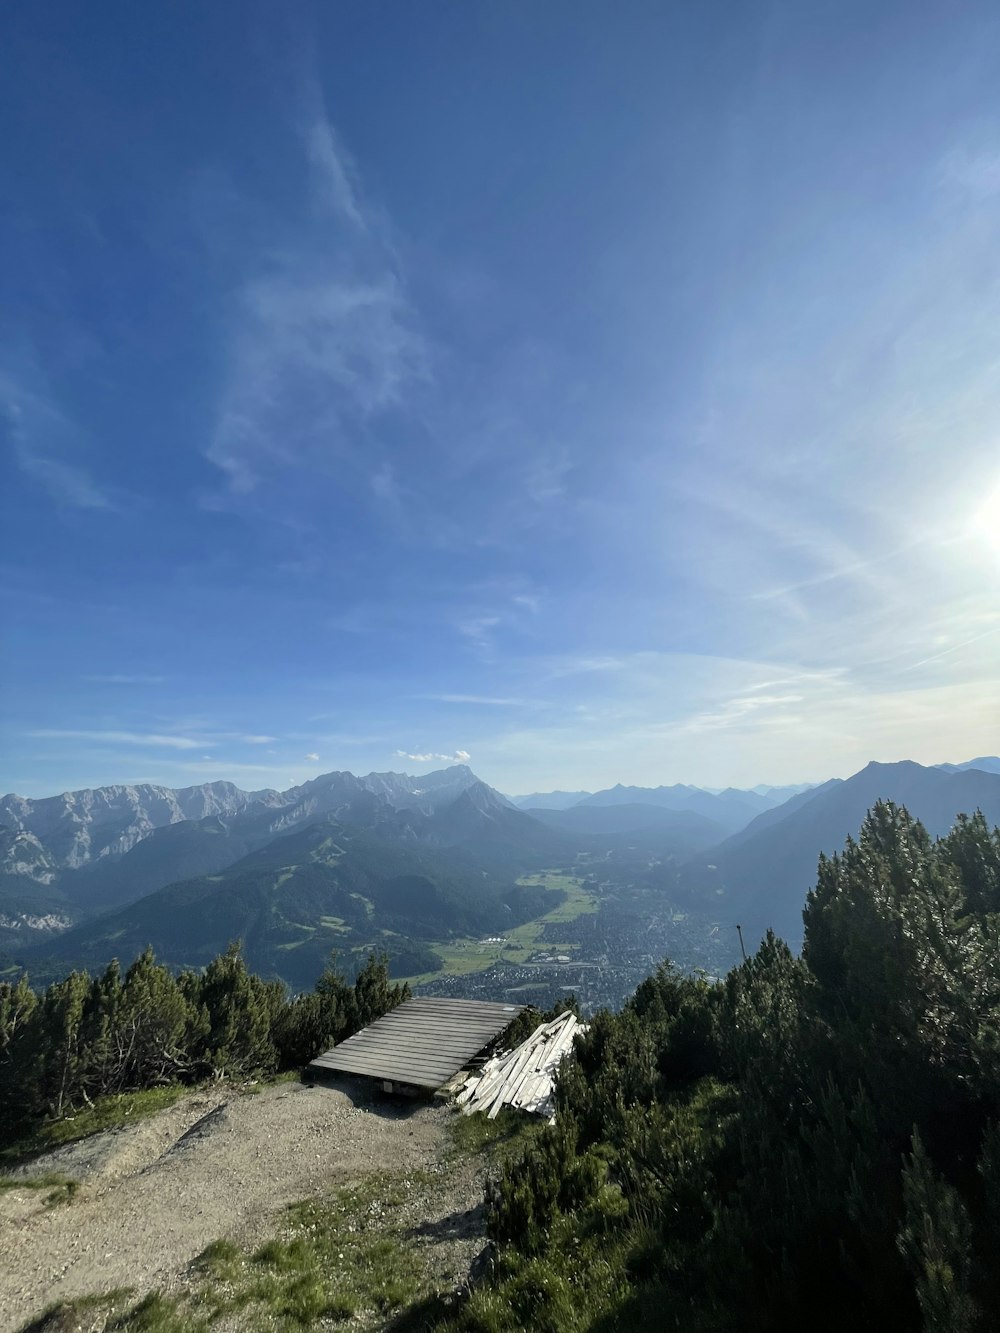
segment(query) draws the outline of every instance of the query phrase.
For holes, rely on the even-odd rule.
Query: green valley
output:
[[[441,968],[401,978],[416,986],[434,979],[465,976],[501,964],[529,965],[540,952],[549,963],[553,953],[564,955],[568,961],[579,948],[579,944],[554,942],[545,936],[548,928],[599,912],[599,899],[594,891],[583,887],[580,878],[557,870],[541,870],[521,878],[517,883],[533,888],[541,888],[557,900],[537,917],[496,936],[448,938],[429,941],[427,946],[442,960]]]

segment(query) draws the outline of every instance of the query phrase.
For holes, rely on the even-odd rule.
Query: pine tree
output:
[[[239,942],[233,942],[225,953],[210,962],[196,986],[195,1010],[203,1010],[207,1028],[198,1054],[205,1067],[214,1077],[241,1076],[274,1070],[278,1057],[270,1037],[275,995],[261,979],[249,973],[245,965]]]
[[[899,1248],[912,1271],[923,1320],[924,1333],[968,1333],[977,1326],[978,1310],[970,1290],[972,1232],[967,1212],[956,1190],[935,1171],[915,1130],[912,1142],[912,1151],[903,1171],[904,1222],[899,1235]]]
[[[996,828],[991,832],[982,812],[977,810],[973,815],[959,814],[952,830],[939,844],[941,854],[959,870],[968,911],[981,915],[1000,912],[1000,829]]]
[[[182,1078],[191,1072],[192,1060],[187,1045],[190,1022],[189,1007],[181,987],[168,969],[156,963],[152,950],[148,948],[131,966],[126,974],[115,1028],[116,1076],[119,1088],[147,1087]]]
[[[0,982],[0,1142],[15,1137],[37,1109],[37,1092],[35,1082],[34,1056],[38,1043],[38,996],[30,985],[26,974],[22,974],[16,983]]]
[[[119,1022],[119,1011],[122,999],[122,980],[118,960],[114,958],[101,976],[93,981],[84,1009],[81,1024],[81,1042],[84,1054],[81,1075],[86,1094],[92,1098],[119,1088],[116,1032]]]
[[[72,972],[67,978],[48,987],[41,1002],[39,1016],[39,1045],[35,1058],[35,1075],[42,1098],[50,1114],[60,1116],[73,1105],[84,1089],[83,1075],[86,1067],[86,1053],[82,1043],[82,1021],[90,987],[87,973]]]
[[[355,1021],[359,1027],[365,1026],[391,1010],[410,995],[407,985],[393,985],[390,980],[387,954],[372,952],[368,956],[365,965],[358,974],[354,986],[354,995],[356,1010]]]

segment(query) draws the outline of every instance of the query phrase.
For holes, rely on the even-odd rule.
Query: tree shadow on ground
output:
[[[437,1240],[461,1239],[473,1235],[485,1235],[485,1204],[481,1202],[471,1209],[456,1211],[436,1220],[423,1222],[408,1229],[404,1234],[407,1239],[419,1238]]]

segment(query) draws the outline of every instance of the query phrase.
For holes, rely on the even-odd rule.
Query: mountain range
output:
[[[543,810],[591,809],[595,807],[634,806],[654,807],[681,812],[689,812],[703,817],[728,833],[736,832],[758,814],[781,804],[790,797],[808,789],[809,784],[780,787],[760,786],[749,790],[732,788],[711,790],[685,784],[647,788],[619,785],[593,793],[556,791],[509,798],[519,808],[534,813]]]
[[[413,942],[437,935],[484,933],[514,926],[545,909],[539,891],[516,883],[523,870],[573,855],[556,833],[515,808],[462,765],[416,779],[397,774],[329,774],[283,793],[225,794],[229,809],[219,811],[220,793],[182,793],[190,810],[214,804],[214,813],[150,828],[156,818],[171,820],[184,805],[164,799],[161,789],[102,789],[41,802],[7,801],[4,842],[9,850],[30,837],[42,853],[18,872],[18,862],[9,856],[0,885],[0,922],[6,949],[38,966],[99,966],[113,954],[128,958],[150,942],[164,959],[177,965],[205,962],[230,940],[242,937],[250,962],[295,984],[310,985],[332,950],[385,946],[400,971],[432,970],[437,960]]]
[[[625,867],[692,909],[724,922],[740,920],[751,940],[771,926],[796,946],[801,938],[801,907],[814,878],[818,853],[837,851],[880,797],[903,803],[936,834],[945,832],[958,813],[982,809],[991,823],[1000,822],[1000,759],[987,758],[931,768],[912,763],[872,764],[853,776],[807,787],[707,790],[682,784],[652,788],[617,786],[595,793],[542,793],[507,799],[461,764],[417,778],[395,773],[330,773],[288,790],[245,792],[225,782],[176,790],[153,786],[115,786],[32,800],[11,795],[0,800],[0,949],[38,974],[76,966],[101,967],[113,954],[128,959],[150,942],[173,965],[198,965],[240,937],[254,966],[298,986],[309,986],[331,951],[386,947],[398,974],[432,971],[439,963],[433,941],[503,932],[559,905],[559,891],[519,882],[542,868],[586,866],[590,882],[600,884],[602,864],[621,879]]]
[[[220,830],[228,837],[223,864],[229,864],[241,835],[250,846],[315,819],[344,809],[365,796],[377,796],[393,808],[429,813],[449,804],[479,781],[467,766],[458,766],[416,779],[403,774],[375,773],[362,777],[337,771],[284,791],[245,792],[225,781],[176,790],[150,785],[104,787],[35,800],[9,795],[0,799],[0,893],[28,881],[51,888],[46,900],[87,901],[115,898],[114,884],[137,875],[146,892],[164,872],[172,879],[177,857],[199,861],[202,848],[210,864],[215,858]]]
[[[807,891],[814,885],[818,856],[841,851],[848,836],[856,836],[867,811],[880,799],[890,799],[907,808],[935,836],[946,834],[958,814],[982,811],[991,827],[1000,824],[1000,766],[986,770],[959,764],[931,768],[907,761],[890,764],[871,763],[847,780],[835,779],[794,797],[777,809],[764,813],[708,853],[689,860],[682,868],[681,884],[690,902],[713,900],[735,921],[740,919],[749,942],[757,940],[771,927],[797,949],[802,939],[801,913]]]

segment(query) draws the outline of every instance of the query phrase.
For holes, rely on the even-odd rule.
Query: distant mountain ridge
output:
[[[176,790],[147,784],[89,789],[36,800],[10,795],[0,799],[0,938],[20,940],[38,930],[45,933],[96,911],[111,909],[187,876],[216,873],[273,838],[328,815],[368,818],[359,802],[383,801],[389,810],[408,810],[428,814],[451,804],[480,779],[464,764],[418,777],[394,773],[373,773],[363,777],[336,771],[284,791],[245,792],[230,783],[213,783]],[[497,792],[496,803],[515,812]]]
[[[840,852],[847,838],[856,836],[868,810],[879,800],[891,800],[906,807],[936,837],[950,830],[958,814],[981,810],[991,825],[1000,824],[1000,773],[972,767],[925,767],[907,760],[891,764],[871,763],[847,780],[833,780],[791,799],[779,808],[764,813],[708,853],[691,859],[683,869],[682,882],[694,901],[715,901],[719,910],[742,924],[749,943],[771,928],[797,949],[802,939],[802,912],[807,892],[815,883],[819,855]]]
[[[788,799],[808,789],[810,784],[775,786],[761,784],[751,789],[708,789],[686,784],[650,788],[619,784],[594,793],[564,791],[540,792],[510,798],[516,806],[530,812],[561,811],[622,805],[654,807],[697,814],[725,832],[734,832],[764,810],[778,806]]]
[[[485,784],[474,780],[452,800],[427,810],[420,800],[425,788],[401,795],[418,799],[397,807],[383,791],[350,791],[351,784],[336,782],[338,809],[316,817],[314,809],[295,827],[274,832],[272,820],[244,811],[228,826],[216,817],[159,831],[172,838],[187,827],[200,855],[199,837],[216,850],[217,868],[171,881],[117,905],[104,901],[105,910],[60,935],[18,952],[32,972],[102,966],[113,955],[129,958],[149,944],[172,966],[199,966],[239,937],[251,965],[296,987],[311,985],[332,951],[384,947],[402,973],[433,969],[439,962],[421,941],[448,935],[502,931],[561,901],[559,894],[516,883],[524,868],[573,856],[573,844],[518,810]],[[146,853],[151,840],[137,846],[121,864]],[[379,785],[401,796],[391,783]],[[453,783],[437,783],[437,794]]]
[[[346,772],[332,772],[281,793],[271,789],[247,792],[228,782],[215,782],[175,790],[149,784],[112,786],[68,792],[48,798],[31,799],[9,794],[0,799],[0,874],[18,874],[50,884],[60,870],[77,870],[100,858],[119,859],[156,830],[187,821],[201,820],[211,816],[232,816],[250,809],[282,811],[275,819],[274,830],[293,826],[312,816],[330,812],[364,791],[384,795],[396,808],[434,809],[454,799],[461,791],[479,780],[465,764],[418,777],[388,772],[358,777]]]
[[[662,856],[667,850],[673,857],[684,856],[717,844],[727,833],[723,826],[691,810],[673,810],[659,806],[636,803],[601,806],[578,805],[564,810],[533,807],[527,812],[540,822],[581,840],[581,850],[600,840],[605,850],[612,848],[643,848],[653,855]]]
[[[527,910],[517,879],[543,868],[589,865],[597,881],[602,863],[657,882],[720,921],[741,919],[749,938],[770,926],[797,945],[805,894],[814,881],[818,853],[839,850],[878,798],[905,804],[934,833],[945,832],[958,813],[981,808],[991,822],[1000,822],[1000,760],[984,758],[956,765],[871,764],[857,774],[810,787],[707,790],[684,784],[649,789],[620,785],[595,793],[549,793],[574,805],[519,807],[461,764],[425,775],[331,772],[284,791],[245,792],[227,782],[175,790],[151,785],[112,786],[33,801],[12,795],[0,800],[0,946],[18,957],[49,956],[88,964],[137,944],[158,940],[182,963],[181,944],[209,940],[216,951],[240,935],[263,966],[303,984],[326,949],[385,939],[409,955],[416,971],[426,970],[427,958],[411,953],[433,920],[439,938],[453,929],[493,931]]]
[[[586,791],[554,791],[543,793],[536,792],[527,795],[513,796],[509,798],[514,805],[522,809],[545,809],[560,810],[570,808],[591,794]]]
[[[174,823],[216,815],[230,815],[252,804],[276,804],[282,799],[275,791],[245,792],[228,782],[216,782],[174,790],[149,784],[113,786],[69,792],[56,796],[34,800],[10,794],[0,798],[0,844],[0,873],[19,873],[49,884],[60,869],[77,869],[95,859],[120,857],[155,829]]]
[[[727,832],[734,832],[745,825],[758,814],[781,803],[782,797],[775,798],[753,791],[730,788],[714,793],[686,784],[646,788],[632,787],[618,784],[614,787],[591,795],[579,803],[582,808],[614,805],[635,804],[653,805],[677,811],[689,811],[717,823]]]
[[[623,805],[693,811],[735,835],[742,829],[752,827],[758,817],[769,810],[782,811],[778,819],[791,812],[809,798],[809,792],[818,793],[844,779],[832,779],[826,782],[773,785],[761,783],[747,789],[733,788],[706,788],[681,783],[651,788],[619,784],[596,792],[551,791],[511,797],[512,804],[530,812],[561,811]],[[1000,774],[1000,756],[983,756],[961,763],[944,763],[932,766],[939,770],[952,773],[971,770]],[[574,827],[581,826],[574,820]]]
[[[1000,775],[1000,757],[994,756],[983,756],[957,764],[947,763],[936,765],[939,769],[949,772],[958,772],[974,769]]]

